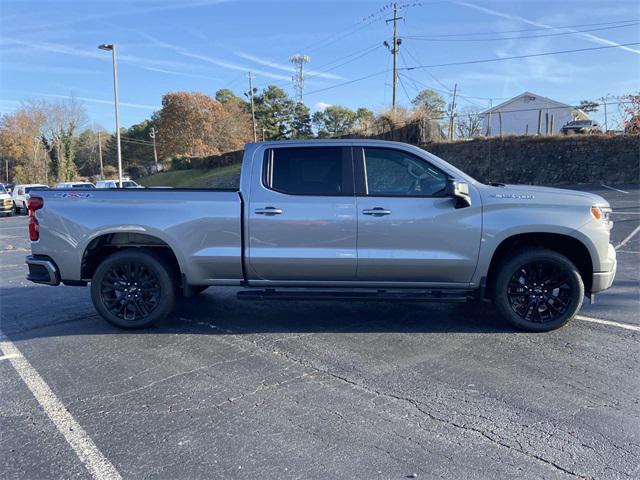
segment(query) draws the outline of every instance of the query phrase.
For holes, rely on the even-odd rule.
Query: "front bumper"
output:
[[[60,284],[60,277],[58,269],[56,265],[49,257],[41,255],[28,255],[25,261],[29,269],[29,274],[27,275],[27,279],[35,283],[44,284],[56,286]]]
[[[615,277],[617,269],[617,264],[616,251],[613,245],[609,244],[608,249],[608,264],[612,265],[611,270],[604,272],[594,272],[592,278],[591,293],[595,293],[603,291],[611,287]]]
[[[0,203],[0,213],[10,213],[13,209],[13,203],[9,203],[5,204],[6,203]]]

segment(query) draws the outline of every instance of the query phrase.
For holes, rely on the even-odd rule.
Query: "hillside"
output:
[[[146,177],[141,178],[136,181],[140,184],[149,187],[159,187],[163,186],[179,188],[239,188],[240,164],[237,164],[218,168],[206,169],[177,170],[162,172]]]

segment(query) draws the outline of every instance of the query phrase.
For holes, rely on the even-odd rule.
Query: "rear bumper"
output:
[[[603,291],[611,287],[615,277],[617,269],[617,264],[616,251],[613,245],[609,244],[608,251],[608,256],[607,263],[613,266],[610,271],[603,272],[594,272],[592,279],[591,293],[595,293]]]
[[[26,257],[25,262],[29,268],[29,272],[26,279],[35,283],[44,284],[55,286],[60,285],[60,278],[59,271],[56,265],[49,257],[41,255],[31,255]]]

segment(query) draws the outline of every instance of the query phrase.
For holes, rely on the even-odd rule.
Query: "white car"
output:
[[[46,185],[40,184],[19,184],[14,187],[12,194],[12,199],[14,211],[16,214],[21,213],[28,214],[28,206],[29,194],[31,190],[38,189],[46,189],[50,188]]]
[[[100,180],[96,182],[96,188],[103,188],[112,189],[119,188],[119,180]],[[123,188],[146,188],[142,186],[131,180],[127,179],[123,179]]]
[[[3,185],[0,184],[0,213],[6,216],[12,216],[14,211],[13,208],[13,204],[11,196]]]
[[[95,188],[95,184],[88,182],[60,182],[54,187],[57,189],[78,189]]]

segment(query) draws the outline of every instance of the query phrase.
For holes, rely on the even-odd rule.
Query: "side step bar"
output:
[[[369,291],[336,291],[288,290],[263,289],[265,290],[244,290],[237,293],[237,298],[244,300],[340,300],[363,301],[410,301],[433,302],[465,302],[474,298],[474,290],[433,290],[391,291],[385,290]]]

